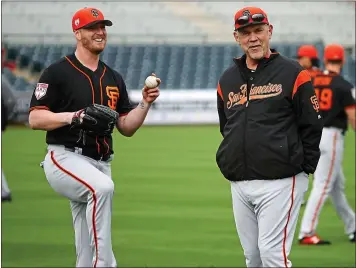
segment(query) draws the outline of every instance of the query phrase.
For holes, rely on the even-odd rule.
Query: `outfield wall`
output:
[[[203,124],[213,124],[218,123],[217,104],[217,97],[216,89],[192,90],[178,90],[162,90],[158,99],[153,104],[144,123],[146,125],[158,125]],[[16,100],[15,110],[11,121],[15,123],[27,123],[28,119],[28,111],[32,92],[26,91],[15,91],[14,93]],[[129,96],[132,103],[137,104],[142,98],[141,90],[129,90]]]
[[[195,124],[213,124],[218,123],[217,104],[217,96],[216,89],[209,89],[207,90],[162,90],[158,99],[154,103],[145,120],[145,124],[150,125]],[[141,91],[132,90],[128,93],[132,102],[137,103],[142,99],[142,95]]]

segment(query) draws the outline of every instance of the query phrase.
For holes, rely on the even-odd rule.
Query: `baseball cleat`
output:
[[[349,236],[349,238],[350,242],[355,243],[356,242],[355,237],[356,239],[356,230],[354,233]]]
[[[304,245],[330,245],[331,243],[331,242],[326,240],[322,240],[316,235],[311,235],[313,236],[309,236],[303,237],[303,238],[299,240],[299,244]]]

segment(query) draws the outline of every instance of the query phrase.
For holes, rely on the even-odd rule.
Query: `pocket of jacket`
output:
[[[288,140],[287,136],[284,136],[277,139],[273,139],[272,143],[271,141],[270,149],[275,153],[273,154],[277,155],[280,160],[282,160],[282,162],[290,162],[290,156]]]

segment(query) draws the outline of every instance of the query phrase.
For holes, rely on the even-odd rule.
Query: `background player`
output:
[[[2,202],[5,201],[12,201],[11,191],[10,190],[4,174],[3,170],[1,170],[1,198]],[[6,129],[8,124],[8,110],[4,100],[4,98],[2,95],[1,102],[1,130],[3,133]]]
[[[321,74],[316,75],[314,79],[314,87],[319,99],[320,111],[322,112],[324,120],[324,127],[320,145],[321,155],[317,168],[314,175],[313,187],[308,200],[302,221],[301,228],[299,236],[300,244],[313,245],[330,244],[330,241],[320,239],[316,233],[319,215],[327,197],[330,196],[338,214],[344,222],[346,235],[347,234],[351,242],[355,242],[355,214],[347,202],[344,191],[344,187],[345,179],[342,168],[342,163],[344,151],[344,136],[349,122],[355,130],[355,100],[351,93],[355,88],[340,75],[342,67],[344,63],[344,50],[342,46],[338,45],[327,45],[324,52],[325,71]]]
[[[319,70],[320,64],[319,59],[318,52],[315,46],[311,45],[303,45],[298,48],[297,55],[298,60],[299,64],[309,72],[312,78],[317,74],[321,72],[320,68]]]
[[[319,68],[320,65],[318,51],[316,47],[312,45],[303,45],[298,48],[297,53],[297,58],[300,65],[307,70],[312,78],[312,79],[318,74],[322,72]],[[304,205],[306,201],[305,202],[305,198],[302,203],[302,205]]]
[[[70,200],[74,228],[77,259],[76,267],[116,267],[117,263],[112,248],[111,231],[112,201],[114,190],[114,184],[111,177],[111,162],[114,153],[113,148],[112,132],[116,124],[119,131],[125,136],[132,136],[143,123],[151,104],[159,95],[159,88],[148,89],[145,85],[142,92],[143,99],[136,108],[132,107],[128,99],[125,83],[121,75],[99,60],[99,56],[106,46],[107,35],[105,26],[111,26],[113,22],[105,19],[101,11],[95,8],[83,8],[75,13],[72,19],[72,27],[77,43],[75,54],[68,55],[45,69],[38,83],[31,100],[29,122],[31,128],[47,131],[46,141],[48,145],[48,152],[43,163],[44,171],[47,179],[52,188],[57,192]],[[158,85],[160,80],[156,78]]]

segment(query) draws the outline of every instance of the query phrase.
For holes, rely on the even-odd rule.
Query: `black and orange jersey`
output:
[[[348,124],[347,121],[347,116],[345,110],[351,107],[355,107],[355,100],[352,95],[352,91],[354,88],[354,86],[343,78],[342,76],[331,72],[325,71],[315,76],[313,80],[313,85],[317,96],[319,101],[319,106],[323,119],[324,123],[324,127],[335,127],[341,129],[346,132]]]
[[[34,90],[30,104],[30,112],[35,109],[46,109],[55,113],[66,112],[74,112],[84,108],[94,103],[105,105],[118,112],[121,117],[133,109],[128,97],[125,83],[121,75],[101,61],[99,61],[97,70],[93,71],[81,64],[74,54],[65,57],[54,63],[44,70]],[[46,138],[47,144],[56,144],[63,145],[67,147],[78,147],[83,148],[83,154],[92,156],[94,158],[101,158],[113,153],[112,136],[104,137],[86,135],[85,144],[78,142],[79,130],[71,130],[69,125],[51,131],[47,131]]]
[[[270,57],[262,59],[255,71],[249,70],[246,65],[246,55],[234,60],[234,64],[223,73],[219,80],[217,91],[217,103],[220,127],[223,138],[216,155],[216,161],[224,177],[231,181],[248,180],[271,180],[291,177],[301,172],[314,173],[320,157],[319,145],[322,132],[322,117],[318,109],[318,100],[312,85],[309,73],[296,62],[273,52]]]

